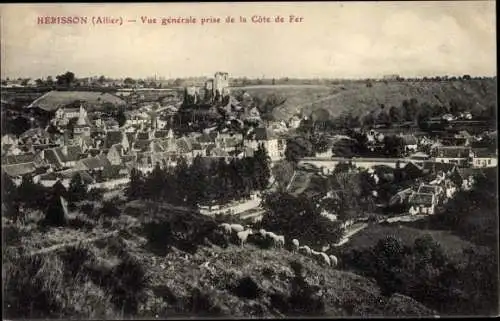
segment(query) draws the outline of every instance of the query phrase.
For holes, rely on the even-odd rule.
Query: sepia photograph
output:
[[[496,1],[392,1],[168,3],[0,3],[2,272],[2,320],[33,319],[116,320],[122,319],[325,318],[490,317],[499,316],[499,289]]]

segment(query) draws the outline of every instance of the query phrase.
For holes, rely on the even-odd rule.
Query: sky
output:
[[[404,77],[418,77],[440,75],[496,76],[496,46],[495,1],[473,1],[413,2],[353,2],[227,3],[61,4],[12,4],[0,5],[1,30],[1,77],[24,77],[37,78],[57,75],[69,70],[82,77],[103,75],[114,78],[155,76],[169,78],[196,76],[211,76],[217,71],[227,71],[232,77],[349,78],[369,78],[392,74],[398,74]],[[160,18],[177,17],[220,18],[220,24],[144,24],[140,21],[143,16]],[[38,16],[88,17],[89,24],[37,24]],[[123,18],[123,25],[92,25],[92,16]],[[279,15],[285,19],[285,23],[251,23],[253,15],[273,18]],[[302,18],[302,22],[289,23],[290,14]],[[235,17],[235,23],[224,23],[227,16]],[[239,23],[239,16],[247,17],[247,23]],[[135,19],[135,23],[126,20]]]

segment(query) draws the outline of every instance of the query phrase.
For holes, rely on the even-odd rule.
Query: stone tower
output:
[[[229,78],[228,73],[224,72],[216,72],[214,76],[213,89],[213,96],[218,98],[218,100],[222,99],[224,89],[229,87]]]

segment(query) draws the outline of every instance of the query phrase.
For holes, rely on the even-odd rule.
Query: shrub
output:
[[[118,309],[122,310],[125,314],[130,315],[137,314],[139,305],[145,299],[144,291],[148,283],[148,278],[144,268],[136,258],[126,255],[121,263],[114,268],[112,274],[112,287],[111,291],[113,296],[112,301]]]
[[[232,292],[237,296],[243,298],[252,299],[256,299],[262,295],[262,291],[257,284],[252,278],[247,276],[239,280],[238,284],[232,289]]]
[[[113,218],[119,217],[121,214],[121,213],[120,209],[116,206],[114,202],[109,201],[105,201],[102,206],[101,209],[101,213],[104,217]]]

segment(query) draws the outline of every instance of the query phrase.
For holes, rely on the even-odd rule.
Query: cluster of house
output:
[[[404,149],[402,154],[408,159],[415,161],[419,161],[430,160],[442,163],[449,163],[456,164],[461,167],[497,167],[497,151],[490,148],[482,147],[472,147],[484,139],[485,133],[482,135],[471,135],[467,131],[463,130],[455,134],[451,134],[438,137],[431,137],[423,133],[398,133],[396,136],[402,139]],[[385,137],[384,133],[372,129],[369,131],[365,132],[368,150],[375,151],[383,146]],[[347,144],[354,141],[352,137],[344,135],[336,135],[330,141],[330,147],[337,144]],[[325,152],[316,154],[316,158],[330,158],[335,157],[330,148]],[[489,136],[496,137],[496,131],[488,134]]]
[[[50,133],[46,129],[37,128],[31,129],[19,136],[7,135],[2,136],[2,171],[17,184],[21,183],[23,175],[31,175],[35,181],[47,186],[53,186],[59,179],[66,187],[74,175],[79,174],[91,187],[112,188],[128,183],[130,169],[135,168],[144,173],[150,173],[158,163],[162,167],[174,167],[182,156],[189,165],[196,156],[222,158],[228,161],[233,158],[251,157],[261,143],[266,149],[272,162],[284,158],[285,141],[277,136],[270,128],[260,127],[254,128],[244,135],[238,133],[215,131],[200,133],[190,133],[186,136],[176,137],[171,129],[164,129],[165,125],[159,126],[157,120],[138,123],[128,122],[121,128],[115,123],[101,122],[98,117],[92,122],[84,106],[78,108],[58,108],[51,123],[58,128],[67,127],[60,132]],[[72,129],[68,129],[68,123],[73,123]]]

